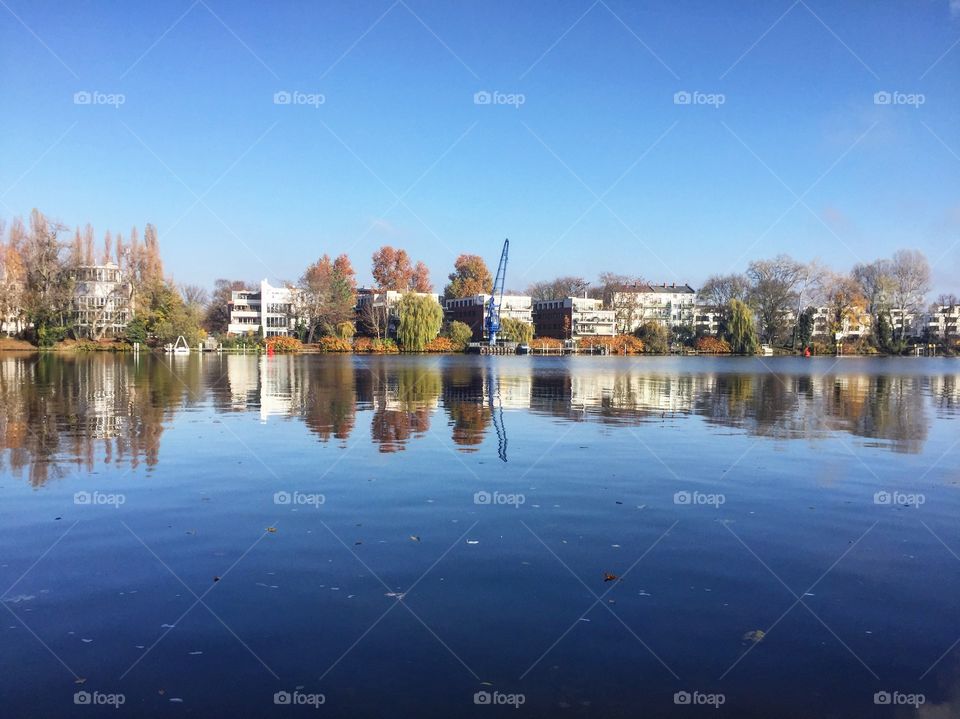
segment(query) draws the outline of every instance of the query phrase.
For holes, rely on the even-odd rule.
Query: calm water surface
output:
[[[0,619],[2,716],[581,716],[829,717],[960,716],[960,362],[935,359],[801,359],[230,356],[52,357],[0,355]],[[121,708],[75,704],[77,691],[96,701],[124,700]]]

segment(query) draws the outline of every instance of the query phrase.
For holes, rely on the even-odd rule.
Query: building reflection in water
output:
[[[821,375],[793,367],[790,373],[719,371],[732,363],[673,364],[677,371],[644,368],[644,362],[584,359],[537,361],[531,358],[457,357],[398,357],[213,355],[182,357],[92,354],[48,355],[10,353],[0,357],[0,470],[20,476],[25,472],[36,487],[72,469],[92,471],[98,463],[151,467],[161,459],[160,442],[166,426],[185,410],[211,408],[215,413],[253,413],[260,422],[299,420],[321,442],[335,441],[343,447],[356,431],[359,415],[368,414],[371,441],[381,453],[393,453],[426,436],[444,413],[447,427],[434,426],[433,433],[462,451],[476,452],[492,431],[500,458],[506,460],[511,413],[521,412],[568,421],[634,425],[670,416],[776,439],[821,439],[840,432],[868,439],[895,452],[922,452],[932,418],[956,417],[960,410],[960,382],[956,374],[840,372],[836,367]]]

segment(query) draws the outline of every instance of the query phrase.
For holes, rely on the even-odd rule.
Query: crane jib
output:
[[[496,345],[496,335],[500,328],[500,310],[502,305],[509,246],[509,239],[505,239],[489,303],[488,302],[485,321],[488,337],[489,345]]]

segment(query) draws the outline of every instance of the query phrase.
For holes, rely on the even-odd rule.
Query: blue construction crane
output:
[[[491,346],[496,345],[497,334],[500,329],[500,310],[503,296],[509,246],[509,239],[505,239],[495,280],[492,291],[491,297],[487,305],[485,324],[488,336],[488,342]]]

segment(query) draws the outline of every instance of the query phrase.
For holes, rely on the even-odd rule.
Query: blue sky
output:
[[[209,285],[215,277],[293,279],[321,253],[349,252],[361,281],[369,281],[369,256],[381,244],[400,246],[427,263],[439,288],[459,251],[479,253],[494,266],[504,237],[512,238],[507,287],[521,289],[534,280],[608,270],[697,286],[708,274],[744,268],[749,259],[785,252],[843,269],[908,246],[923,249],[935,267],[935,291],[960,291],[960,5],[943,0],[887,2],[624,2],[615,0],[544,2],[226,2],[222,0],[134,3],[2,0],[0,15],[0,218],[27,214],[34,205],[71,226],[91,221],[100,237],[107,229],[127,235],[132,225],[157,224],[167,269],[179,282]],[[123,105],[74,103],[75,92],[123,94]],[[522,104],[474,104],[479,91],[522,95]],[[323,97],[323,104],[274,104],[274,94],[283,91]],[[676,104],[677,92],[699,93],[691,104]],[[888,105],[875,103],[876,92],[898,93]]]

